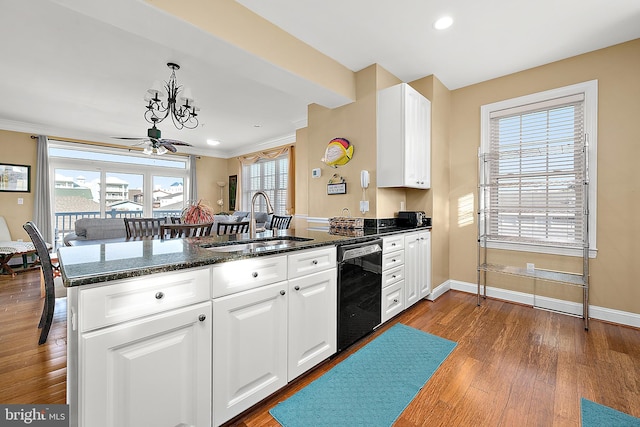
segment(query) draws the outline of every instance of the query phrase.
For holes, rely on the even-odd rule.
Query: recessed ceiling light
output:
[[[208,139],[207,142],[208,145],[215,146],[220,144],[220,141],[218,140]]]
[[[443,30],[449,28],[453,23],[453,19],[449,16],[444,16],[440,18],[434,23],[434,28],[438,30]]]

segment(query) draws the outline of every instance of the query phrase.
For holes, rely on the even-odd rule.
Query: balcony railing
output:
[[[75,230],[75,221],[82,218],[102,218],[99,211],[78,211],[74,212],[55,212],[55,248],[63,245],[63,239],[66,234]],[[130,211],[113,210],[105,212],[105,218],[131,218],[144,216],[142,211]],[[182,210],[153,210],[153,217],[156,218],[176,216],[180,216]]]

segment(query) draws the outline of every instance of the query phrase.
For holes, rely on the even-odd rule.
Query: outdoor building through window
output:
[[[188,198],[189,158],[177,156],[150,156],[129,152],[122,155],[122,150],[68,143],[50,140],[49,156],[50,160],[50,176],[54,186],[52,206],[55,214],[54,223],[57,243],[60,244],[64,235],[74,230],[75,221],[80,218],[88,217],[107,218],[179,216]]]
[[[483,133],[481,152],[481,184],[485,195],[479,202],[485,215],[482,219],[489,247],[556,253],[549,248],[560,247],[574,248],[583,246],[588,235],[588,246],[595,249],[595,179],[596,167],[595,114],[597,90],[596,82],[582,84],[482,107]]]

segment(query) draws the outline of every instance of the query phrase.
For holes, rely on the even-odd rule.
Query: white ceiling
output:
[[[0,128],[80,139],[120,143],[111,136],[144,136],[149,126],[143,117],[145,91],[156,80],[167,80],[171,72],[164,64],[175,61],[183,67],[176,73],[179,84],[188,85],[201,108],[199,129],[178,131],[167,123],[159,125],[164,137],[183,140],[195,146],[180,151],[227,157],[293,141],[296,128],[306,125],[307,105],[314,102],[331,108],[346,102],[331,92],[255,57],[139,0],[0,0]],[[501,0],[398,0],[392,1],[349,0],[238,0],[238,2],[355,72],[376,62],[407,83],[433,73],[451,90],[640,37],[640,0],[551,0],[525,1]],[[455,20],[452,27],[439,33],[431,25],[442,14],[450,14]],[[223,141],[218,147],[207,147],[207,138]]]

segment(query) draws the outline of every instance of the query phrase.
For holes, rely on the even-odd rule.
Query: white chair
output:
[[[11,235],[5,220],[3,216],[0,216],[0,242],[7,242],[12,241]]]

